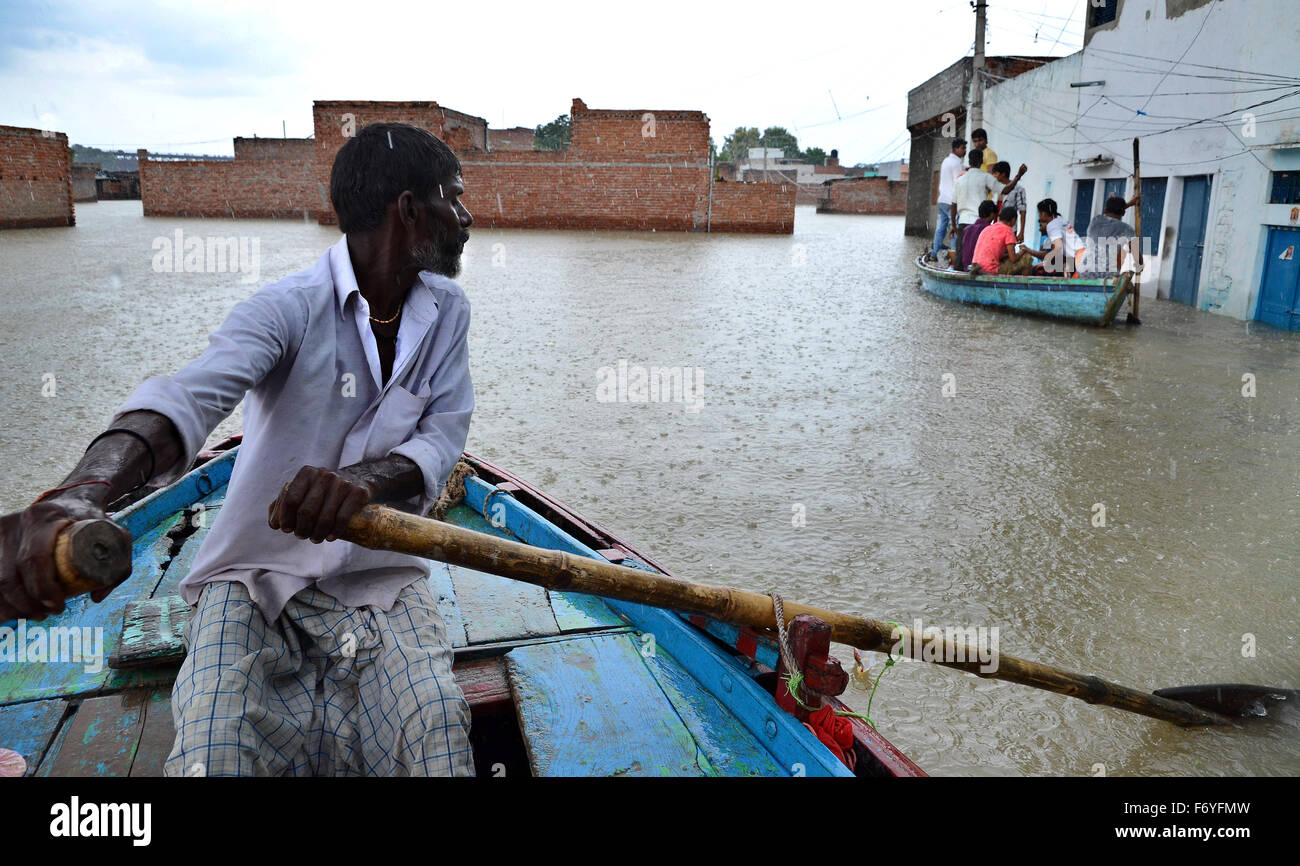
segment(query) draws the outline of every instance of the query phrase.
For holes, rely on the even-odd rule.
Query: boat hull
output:
[[[974,276],[967,273],[931,266],[918,258],[916,262],[922,287],[927,292],[946,299],[1004,310],[1104,327],[1111,322],[1129,291],[1130,275],[1125,273],[1120,279],[1067,279],[997,275]]]
[[[774,776],[922,776],[924,772],[874,729],[854,720],[856,767],[852,773],[798,721],[780,709],[762,679],[776,663],[776,647],[763,635],[662,609],[542,588],[435,561],[429,578],[454,651],[453,673],[470,706],[476,771],[481,775],[588,776],[635,775]],[[133,575],[99,605],[75,597],[65,613],[39,624],[94,630],[107,664],[68,659],[0,663],[0,746],[23,755],[28,776],[160,775],[174,738],[169,694],[185,650],[181,637],[191,609],[174,594],[223,502],[238,454],[234,448],[113,516],[133,533]],[[495,466],[465,455],[477,475],[466,479],[466,498],[444,518],[457,525],[534,545],[666,573],[656,562],[532,486]],[[129,626],[140,607],[157,612],[147,640]]]

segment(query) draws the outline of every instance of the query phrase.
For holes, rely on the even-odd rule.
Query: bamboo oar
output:
[[[355,515],[339,537],[369,548],[400,552],[458,565],[556,590],[579,592],[697,614],[758,629],[771,629],[776,621],[771,597],[732,588],[713,587],[560,551],[538,548],[372,504]],[[1228,724],[1232,720],[1217,710],[1248,716],[1266,716],[1266,704],[1300,701],[1300,692],[1270,687],[1238,684],[1176,687],[1148,694],[1091,676],[1073,673],[999,652],[995,668],[986,672],[978,650],[938,634],[929,638],[892,623],[824,610],[793,602],[783,603],[787,622],[801,613],[811,614],[830,624],[833,640],[865,650],[896,653],[991,679],[1009,681],[1187,726]],[[131,550],[121,526],[104,519],[73,523],[56,539],[55,568],[68,596],[116,585],[130,572]]]
[[[732,588],[708,586],[556,550],[538,548],[373,504],[355,515],[339,537],[368,548],[401,552],[511,578],[553,590],[572,591],[704,615],[730,623],[771,630],[776,623],[771,597]],[[783,604],[787,621],[802,612],[814,615],[830,624],[834,641],[870,651],[889,652],[892,647],[906,655],[989,678],[1013,682],[1187,726],[1227,724],[1227,717],[1184,702],[1145,693],[1094,677],[1073,673],[999,652],[995,670],[984,672],[977,650],[938,635],[926,638],[884,621],[823,610],[788,601]]]
[[[1133,274],[1132,289],[1131,311],[1128,315],[1128,320],[1135,324],[1140,324],[1139,313],[1140,295],[1139,270],[1143,262],[1142,252],[1141,203],[1138,203],[1135,214],[1135,230],[1138,242],[1138,249],[1135,254],[1137,266]],[[1139,155],[1139,140],[1136,136],[1133,140],[1134,185],[1135,193],[1141,194],[1140,160]]]

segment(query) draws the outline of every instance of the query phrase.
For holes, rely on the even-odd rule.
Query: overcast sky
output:
[[[535,126],[566,112],[575,96],[592,108],[693,109],[708,113],[716,143],[737,126],[787,126],[805,147],[839,148],[845,164],[906,157],[906,91],[973,49],[974,15],[967,0],[872,0],[868,3],[540,2],[468,2],[460,4],[374,0],[356,4],[229,0],[202,5],[155,0],[68,3],[33,0],[0,0],[0,124],[66,131],[71,142],[102,147],[231,155],[233,136],[280,136],[282,120],[291,138],[311,135],[313,99],[429,100],[488,119],[490,127]],[[989,0],[988,54],[1065,54],[1080,48],[1085,0]]]

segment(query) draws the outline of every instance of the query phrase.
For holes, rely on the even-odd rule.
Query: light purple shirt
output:
[[[392,377],[382,386],[377,348],[343,237],[311,267],[268,286],[234,307],[199,358],[171,377],[155,376],[141,385],[119,409],[119,414],[135,410],[156,411],[173,420],[185,446],[182,460],[158,473],[153,483],[169,483],[183,474],[216,426],[244,399],[244,438],[226,496],[180,590],[187,602],[194,605],[205,583],[224,579],[243,583],[269,623],[277,618],[288,598],[310,585],[350,607],[373,605],[389,610],[402,588],[429,575],[427,561],[409,555],[370,550],[342,541],[314,544],[268,527],[268,507],[303,465],[337,468],[398,453],[418,464],[424,479],[423,494],[397,506],[420,514],[430,508],[463,450],[474,404],[468,361],[469,302],[456,281],[424,270],[404,302]]]

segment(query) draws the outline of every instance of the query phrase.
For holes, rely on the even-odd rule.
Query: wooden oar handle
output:
[[[552,590],[573,591],[713,617],[718,620],[768,630],[776,624],[771,597],[728,587],[713,587],[555,550],[539,548],[381,506],[369,505],[353,516],[338,536],[364,547],[411,554],[534,584]],[[889,652],[901,636],[903,654],[985,677],[1017,683],[1186,725],[1226,724],[1227,718],[1184,702],[1156,696],[1102,680],[1021,659],[999,651],[996,670],[984,671],[974,647],[958,646],[954,640],[939,636],[913,641],[911,631],[888,622],[784,602],[786,620],[807,612],[825,621],[832,628],[832,640],[869,651]]]
[[[64,529],[56,539],[54,555],[58,581],[68,597],[116,585],[124,580],[131,572],[131,546],[126,534],[118,524],[108,519],[90,519],[76,522]]]

